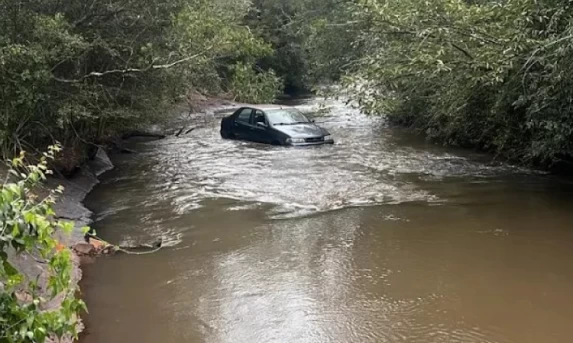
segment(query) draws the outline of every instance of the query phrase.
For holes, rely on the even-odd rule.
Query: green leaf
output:
[[[20,275],[18,270],[14,267],[7,260],[3,258],[2,260],[3,260],[2,262],[5,272],[8,277],[12,277]]]

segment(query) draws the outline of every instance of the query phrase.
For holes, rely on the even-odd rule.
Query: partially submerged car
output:
[[[263,143],[278,145],[289,145],[298,146],[328,144],[333,144],[334,142],[329,132],[308,119],[304,114],[297,109],[292,107],[275,105],[265,105],[253,107],[243,107],[234,112],[233,114],[222,119],[221,126],[221,137],[228,139],[239,139]]]

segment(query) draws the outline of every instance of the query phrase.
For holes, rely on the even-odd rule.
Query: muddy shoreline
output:
[[[73,277],[71,288],[76,287],[80,290],[78,285],[82,278],[81,259],[77,252],[76,247],[85,243],[84,235],[82,228],[89,225],[93,222],[92,218],[93,212],[84,206],[83,202],[87,196],[99,182],[99,177],[105,172],[110,170],[114,167],[108,155],[103,149],[99,149],[95,157],[83,166],[80,169],[74,176],[68,179],[54,178],[47,181],[47,189],[52,189],[60,185],[64,186],[64,192],[58,199],[54,207],[57,216],[61,219],[69,220],[74,222],[74,229],[70,235],[66,235],[62,234],[58,239],[67,246],[72,249],[73,269],[72,273]],[[61,305],[62,299],[55,299],[49,308],[56,308]],[[71,343],[74,341],[70,336],[61,340],[60,343]],[[84,326],[80,319],[78,330],[80,334]]]

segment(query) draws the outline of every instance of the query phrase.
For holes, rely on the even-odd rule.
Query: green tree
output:
[[[262,73],[255,70],[249,65],[243,63],[239,63],[233,66],[232,74],[233,74],[230,85],[234,92],[235,96],[235,100],[248,103],[270,103],[280,94],[282,87],[282,80],[275,75],[274,71],[264,72]]]
[[[274,53],[260,60],[259,67],[263,69],[274,69],[284,80],[285,90],[290,93],[295,93],[308,90],[307,78],[308,66],[307,55],[304,49],[304,29],[298,23],[300,14],[303,9],[304,0],[283,1],[279,0],[254,0],[250,11],[245,19],[245,23],[254,30],[257,35],[272,46]]]
[[[214,93],[230,90],[232,71],[237,63],[254,65],[255,61],[272,52],[268,44],[253,35],[241,21],[249,7],[244,0],[168,0],[159,2],[150,0],[70,1],[51,0],[23,1],[0,0],[0,21],[4,24],[0,29],[0,118],[0,146],[4,156],[13,155],[24,149],[34,151],[38,147],[46,146],[55,140],[61,141],[64,147],[82,151],[87,143],[99,142],[109,136],[158,119],[168,106],[181,99],[191,87]]]
[[[369,22],[369,29],[361,33],[364,55],[351,81],[357,86],[359,100],[364,109],[373,113],[386,113],[393,122],[417,128],[432,138],[447,144],[481,148],[521,162],[548,165],[561,158],[571,158],[573,150],[573,119],[570,104],[572,10],[568,2],[554,1],[513,0],[504,2],[492,1],[434,0],[422,1],[360,0],[355,14]]]
[[[259,66],[264,69],[272,69],[276,71],[277,75],[283,78],[286,93],[294,93],[308,91],[318,84],[336,81],[348,71],[358,57],[361,50],[356,48],[360,43],[358,37],[360,33],[361,21],[354,19],[353,2],[346,0],[326,0],[322,1],[306,0],[293,0],[289,1],[273,0],[255,0],[251,9],[245,20],[255,33],[273,46],[274,53],[259,60]]]

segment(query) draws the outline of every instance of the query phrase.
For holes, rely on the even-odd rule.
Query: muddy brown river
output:
[[[200,343],[420,342],[485,342],[573,342],[573,185],[554,177],[493,162],[491,157],[462,150],[440,148],[406,132],[387,127],[381,118],[368,117],[335,101],[326,102],[326,109],[316,114],[321,100],[298,101],[298,108],[313,116],[334,134],[336,145],[310,148],[284,148],[220,139],[217,116],[198,116],[189,123],[200,127],[186,135],[153,142],[133,142],[137,154],[115,156],[116,169],[108,173],[86,203],[96,214],[94,227],[102,238],[123,244],[146,243],[162,237],[167,247],[152,255],[119,255],[103,258],[85,268],[84,293],[90,312],[82,343]]]

